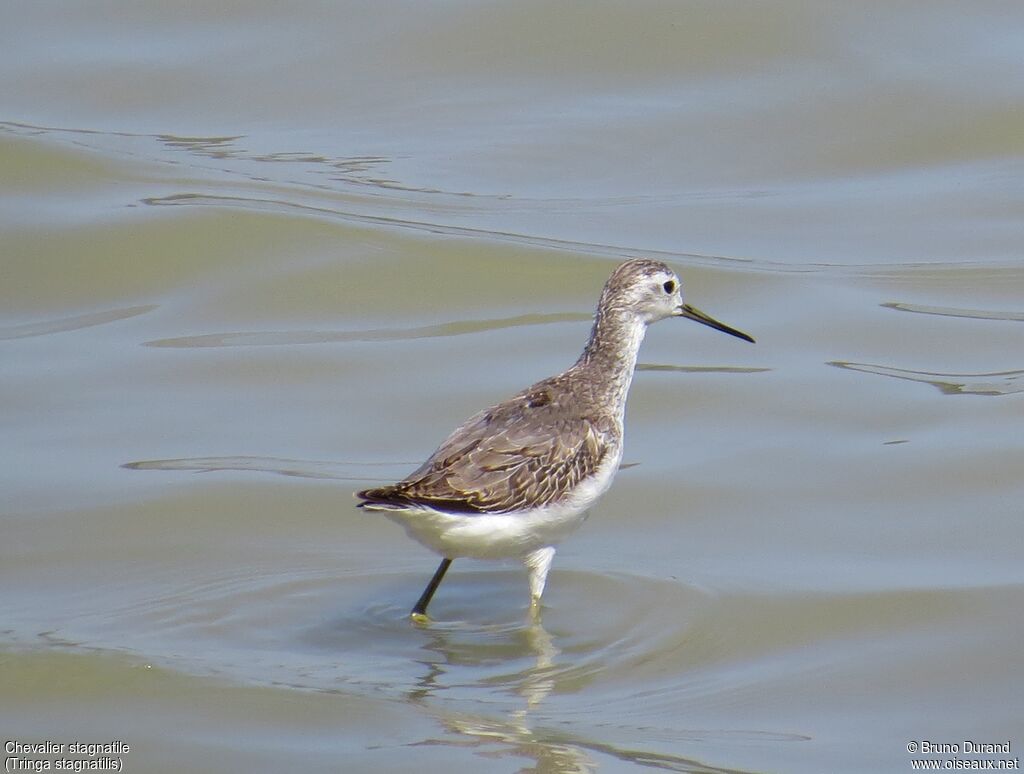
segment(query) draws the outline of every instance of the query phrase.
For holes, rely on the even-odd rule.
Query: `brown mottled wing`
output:
[[[615,428],[585,416],[568,414],[547,402],[545,393],[539,401],[534,393],[526,393],[474,416],[456,430],[419,469],[398,484],[357,493],[366,505],[401,506],[422,505],[463,512],[508,512],[549,504],[556,501],[579,482],[595,472],[608,450]]]

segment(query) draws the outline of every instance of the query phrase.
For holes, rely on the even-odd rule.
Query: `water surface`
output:
[[[911,2],[870,12],[852,3],[591,3],[215,5],[192,11],[146,3],[14,4],[0,26],[0,427],[2,434],[0,713],[6,741],[126,742],[125,771],[346,770],[800,772],[909,771],[911,741],[1012,743],[1011,759],[1021,750],[1024,615],[1022,390],[1024,13],[1014,4]],[[633,255],[664,259],[682,274],[688,301],[758,338],[755,346],[676,320],[650,329],[630,398],[625,466],[584,527],[558,550],[540,624],[530,623],[525,573],[515,564],[457,561],[432,606],[435,623],[416,628],[405,617],[437,561],[387,521],[354,510],[353,490],[404,476],[464,417],[573,362],[583,344],[598,291],[615,264]]]

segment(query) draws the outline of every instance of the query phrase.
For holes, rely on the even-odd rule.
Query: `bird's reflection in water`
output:
[[[422,628],[428,638],[422,647],[440,657],[423,661],[428,670],[408,696],[411,701],[423,704],[445,730],[454,737],[425,739],[416,744],[471,747],[479,748],[479,755],[491,758],[517,757],[533,760],[536,766],[525,770],[557,774],[596,772],[596,765],[581,747],[567,742],[549,739],[547,734],[535,732],[531,724],[531,714],[541,707],[555,687],[555,660],[560,651],[538,617],[530,616],[525,623],[515,626],[479,627],[473,643],[466,643],[466,629],[430,623]],[[521,697],[522,701],[501,716],[452,711],[431,700],[449,689],[460,667],[500,664],[521,665],[517,671],[486,677],[484,682],[492,687]]]
[[[522,665],[519,671],[485,677],[485,684],[498,688],[502,686],[525,699],[524,713],[538,707],[554,688],[553,670],[555,659],[560,653],[551,634],[546,630],[538,617],[531,616],[524,624],[465,627],[459,624],[439,624],[432,622],[420,627],[428,638],[421,647],[439,657],[421,661],[428,670],[409,694],[411,700],[419,701],[451,687],[450,678],[455,676],[453,667],[464,666],[469,667],[500,664]],[[450,679],[441,681],[446,676]]]
[[[612,759],[661,770],[710,774],[745,774],[738,770],[714,766],[689,758],[648,751],[626,749],[567,730],[544,709],[545,702],[557,689],[559,675],[570,670],[572,665],[559,666],[557,641],[538,619],[531,617],[525,624],[485,626],[428,623],[422,627],[426,638],[422,648],[435,656],[421,661],[427,671],[407,695],[409,701],[418,704],[441,725],[446,734],[417,741],[414,745],[474,748],[480,756],[493,759],[524,758],[534,763],[521,771],[549,774],[587,774],[600,769],[595,756],[606,756]],[[513,695],[519,699],[511,709],[496,701],[495,711],[484,713],[455,710],[445,696],[458,688],[483,686]],[[495,674],[494,669],[504,663],[518,670]],[[488,676],[481,678],[473,669],[487,666]],[[579,689],[579,672],[575,671],[573,692]],[[460,680],[460,671],[467,670],[466,680]]]

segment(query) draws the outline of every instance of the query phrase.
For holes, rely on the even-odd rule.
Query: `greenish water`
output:
[[[123,771],[492,771],[881,772],[910,770],[914,758],[1012,760],[1022,749],[1024,445],[1021,440],[1024,128],[1021,119],[1024,13],[1014,4],[907,3],[882,9],[835,3],[447,4],[214,4],[190,10],[149,3],[13,4],[2,13],[0,63],[0,723],[5,743],[124,743]],[[539,626],[528,621],[526,575],[514,564],[457,561],[432,606],[435,624],[416,628],[405,616],[437,562],[391,523],[354,510],[353,490],[404,476],[464,417],[573,362],[583,344],[600,287],[620,259],[659,256],[681,273],[688,301],[758,338],[755,347],[686,323],[664,322],[649,331],[628,406],[625,466],[584,527],[558,549]],[[1009,754],[911,754],[912,743],[1012,742]]]

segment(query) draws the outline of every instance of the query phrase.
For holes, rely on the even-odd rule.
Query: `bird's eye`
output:
[[[668,280],[663,285],[664,293],[671,294],[676,290],[676,284],[674,280]]]

